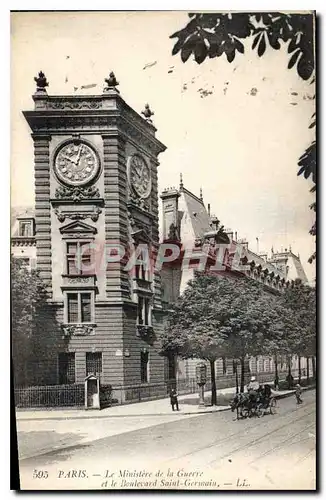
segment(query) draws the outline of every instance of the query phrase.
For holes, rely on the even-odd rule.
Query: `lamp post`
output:
[[[205,406],[204,395],[204,387],[207,380],[207,366],[203,363],[198,363],[196,366],[196,380],[198,385],[199,393],[199,407],[203,407]]]
[[[239,386],[238,371],[238,367],[240,363],[238,359],[234,359],[233,361],[234,365],[235,376],[236,388],[236,392],[238,395],[239,391]]]

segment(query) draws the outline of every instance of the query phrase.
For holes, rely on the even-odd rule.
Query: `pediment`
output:
[[[150,243],[151,241],[151,239],[148,233],[145,229],[141,228],[142,229],[135,230],[131,232],[131,235],[134,241],[137,242],[143,242]]]
[[[97,229],[95,227],[83,222],[79,221],[74,221],[60,228],[61,235],[62,234],[69,234],[73,233],[84,234],[88,234],[88,235],[97,233]]]

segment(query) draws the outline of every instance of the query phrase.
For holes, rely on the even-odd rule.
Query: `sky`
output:
[[[288,55],[284,47],[279,52],[269,48],[261,59],[246,46],[245,55],[238,54],[231,65],[224,56],[198,64],[192,60],[182,64],[180,57],[171,54],[174,43],[169,36],[184,26],[188,19],[186,12],[71,12],[11,13],[11,206],[34,205],[33,168],[33,141],[21,110],[33,109],[32,95],[35,90],[34,76],[42,69],[49,80],[48,94],[55,95],[76,93],[101,94],[105,79],[112,69],[120,83],[119,90],[124,100],[140,114],[147,102],[155,113],[153,117],[159,139],[168,147],[160,156],[159,189],[178,185],[181,171],[185,188],[198,195],[201,187],[205,204],[210,203],[212,211],[226,227],[237,231],[238,238],[246,238],[251,249],[259,252],[291,248],[295,254],[299,254],[309,280],[315,278],[315,266],[306,262],[314,250],[314,238],[308,234],[315,215],[308,207],[315,199],[309,191],[312,183],[297,175],[297,160],[314,137],[314,131],[308,128],[314,111],[314,86],[300,79],[295,70],[287,70]],[[98,84],[95,88],[81,91],[80,86]],[[212,92],[205,96],[200,88]]]

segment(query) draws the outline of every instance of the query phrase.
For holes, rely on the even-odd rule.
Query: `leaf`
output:
[[[201,64],[205,59],[207,55],[208,51],[206,46],[203,40],[199,40],[195,45],[194,51],[195,61],[199,64]]]
[[[307,56],[305,52],[304,52],[298,63],[297,70],[300,77],[304,80],[308,80],[312,74],[314,69],[314,66],[312,61],[309,56]]]
[[[288,69],[291,69],[295,64],[298,58],[301,53],[301,51],[299,48],[291,57],[288,64]]]
[[[296,37],[293,37],[290,42],[288,46],[288,53],[290,53],[297,49],[298,47],[296,43]]]
[[[180,50],[182,46],[182,42],[181,39],[179,39],[174,46],[172,50],[172,55],[176,55]]]
[[[253,51],[255,49],[262,34],[260,32],[255,38],[253,42],[252,47]]]
[[[232,62],[234,60],[235,56],[235,49],[231,49],[233,50],[228,51],[226,54],[228,62]]]
[[[181,61],[185,63],[189,58],[192,52],[192,46],[184,46],[181,50]]]
[[[279,50],[281,46],[279,41],[278,39],[274,39],[276,38],[272,36],[270,37],[269,38],[269,42],[271,47],[276,50]]]
[[[263,34],[260,42],[258,48],[258,56],[261,57],[265,52],[266,48],[265,35]]]
[[[239,40],[235,38],[234,40],[235,46],[235,47],[238,51],[239,52],[243,54],[244,52],[244,45]]]

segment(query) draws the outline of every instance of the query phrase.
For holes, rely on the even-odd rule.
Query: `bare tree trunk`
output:
[[[235,372],[236,388],[236,392],[238,395],[239,391],[239,387],[238,372],[238,365],[236,362],[235,367]]]
[[[278,360],[277,355],[276,353],[274,357],[275,361],[275,373],[274,386],[275,390],[278,390],[279,384],[278,367]]]
[[[306,368],[307,374],[307,385],[309,385],[310,370],[309,367],[309,356],[306,357],[306,362],[307,370]]]
[[[315,358],[316,357],[312,356],[312,367],[313,379],[316,380],[316,371]]]
[[[242,356],[240,359],[241,366],[241,370],[240,387],[240,392],[243,393],[244,391],[244,385],[245,366],[244,359]]]
[[[214,361],[210,360],[211,376],[211,404],[212,406],[216,406],[217,404],[217,393],[216,389],[215,370],[215,359]]]
[[[298,355],[298,381],[300,385],[301,383],[301,357],[302,356]]]
[[[291,356],[289,356],[287,357],[288,367],[288,374],[287,378],[288,382],[288,389],[291,389],[292,387],[292,381],[291,364]]]

